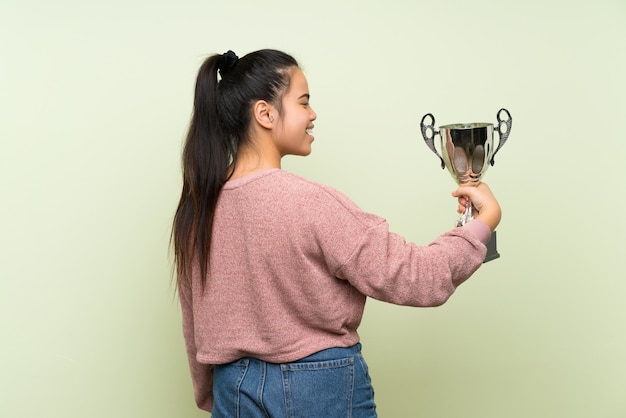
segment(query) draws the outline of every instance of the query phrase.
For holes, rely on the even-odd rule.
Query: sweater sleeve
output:
[[[342,194],[334,193],[337,203],[329,203],[327,217],[333,220],[318,226],[318,233],[322,235],[317,241],[324,244],[324,256],[330,270],[337,278],[347,280],[364,295],[383,301],[405,306],[437,306],[446,302],[460,284],[466,280],[482,265],[486,252],[486,246],[473,228],[455,228],[441,235],[428,245],[419,245],[405,240],[402,236],[389,231],[388,223],[382,218],[364,212]]]
[[[201,363],[197,361],[197,352],[194,333],[194,321],[191,291],[185,284],[179,285],[179,295],[182,313],[182,325],[183,333],[193,385],[195,402],[200,409],[211,412],[213,405],[213,365]]]
[[[483,244],[487,245],[491,239],[492,232],[489,227],[482,220],[474,219],[462,226],[469,231],[480,240]]]
[[[352,254],[336,272],[337,277],[347,280],[362,293],[376,299],[400,305],[413,306],[438,306],[445,303],[459,285],[470,277],[482,265],[487,247],[467,229],[457,228],[443,234],[427,246],[420,246],[406,241],[399,235],[389,232],[387,222],[367,230],[360,238],[354,247]]]

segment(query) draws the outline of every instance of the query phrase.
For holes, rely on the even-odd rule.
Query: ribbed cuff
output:
[[[470,231],[473,235],[477,237],[482,243],[486,245],[490,241],[492,232],[490,228],[482,220],[474,219],[464,225],[463,227]]]

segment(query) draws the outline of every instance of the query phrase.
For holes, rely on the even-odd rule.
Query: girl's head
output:
[[[216,118],[222,129],[224,134],[238,145],[247,141],[253,117],[253,107],[257,101],[264,101],[274,106],[278,111],[282,113],[282,97],[289,88],[291,76],[294,70],[298,69],[298,63],[293,57],[280,51],[267,49],[250,53],[239,60],[231,50],[221,56],[212,57],[217,62],[211,63],[212,58],[208,59],[204,65],[216,64],[221,78],[217,83],[217,87],[215,91]],[[196,98],[203,95],[199,88],[206,92],[203,85],[196,89]],[[210,69],[210,79],[215,80],[216,74]]]
[[[298,100],[308,108],[308,87],[296,60],[291,56],[281,51],[266,49],[250,53],[239,59],[232,51],[219,55],[212,55],[204,61],[198,73],[195,89],[193,113],[183,152],[183,188],[178,208],[175,216],[172,234],[179,280],[189,279],[193,257],[199,257],[203,282],[207,270],[214,212],[219,192],[228,178],[229,166],[237,160],[237,152],[250,142],[252,131],[258,119],[257,104],[266,103],[278,119],[273,121],[273,113],[267,115],[275,124],[278,140],[284,140],[286,133],[295,131],[294,125],[299,125],[303,136],[308,136],[311,122],[298,122],[299,116],[293,101],[285,101],[287,109],[283,109],[283,97]],[[305,97],[294,97],[290,87],[293,79],[302,91],[303,79],[306,91]],[[308,153],[306,147],[297,147],[285,148],[285,153]],[[287,119],[282,116],[285,111],[291,113]]]

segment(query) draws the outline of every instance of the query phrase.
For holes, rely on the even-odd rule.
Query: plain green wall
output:
[[[626,5],[623,0],[569,1],[432,0],[267,2],[249,1],[3,1],[0,10],[0,417],[205,417],[195,409],[180,328],[180,313],[170,282],[169,229],[180,186],[179,153],[190,114],[195,73],[206,54],[234,49],[240,55],[266,46],[294,53],[307,73],[317,119],[313,154],[307,158],[286,158],[284,168],[341,189],[362,207],[389,219],[392,229],[423,245],[455,223],[454,183],[420,139],[419,120],[426,112],[434,112],[438,125],[457,122],[495,122],[497,109],[507,107],[513,116],[512,134],[485,178],[500,199],[505,213],[497,236],[501,258],[484,266],[445,306],[433,309],[410,309],[369,301],[361,334],[374,381],[380,417],[477,418],[626,417],[625,247],[624,120],[626,113]]]

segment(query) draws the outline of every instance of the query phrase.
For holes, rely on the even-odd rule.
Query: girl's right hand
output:
[[[457,197],[459,204],[458,210],[461,214],[465,211],[465,205],[470,201],[474,208],[474,218],[483,221],[493,231],[497,226],[501,219],[501,209],[499,204],[490,189],[486,183],[481,182],[476,186],[462,186],[453,192],[452,196]]]

